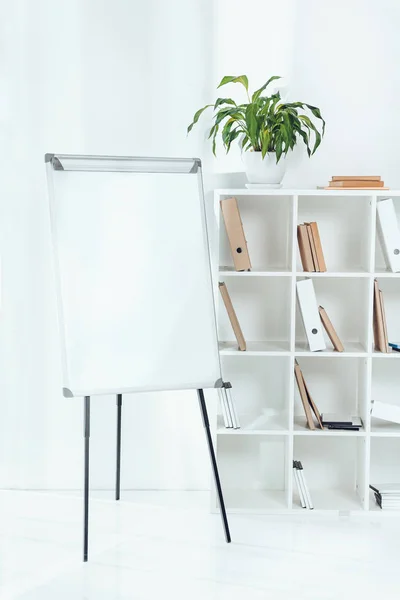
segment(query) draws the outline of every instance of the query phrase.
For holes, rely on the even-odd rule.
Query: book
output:
[[[311,272],[314,271],[314,267],[310,244],[306,225],[302,224],[297,226],[297,234],[298,244],[303,270],[307,272]]]
[[[317,407],[309,391],[309,389],[305,380],[303,373],[301,372],[302,377],[304,386],[308,400],[310,407],[316,418],[319,426],[322,430],[324,427],[322,421],[321,416]]]
[[[389,347],[388,338],[387,327],[386,316],[382,291],[381,290],[379,291],[380,301],[381,311],[383,323],[384,342],[385,348],[385,352],[389,352]]]
[[[315,246],[316,254],[318,262],[319,270],[321,272],[326,272],[327,270],[323,252],[322,247],[318,226],[316,222],[311,222],[306,225],[310,225]]]
[[[332,176],[332,181],[350,181],[354,180],[365,181],[378,181],[378,183],[381,179],[381,176]]]
[[[236,409],[235,403],[232,394],[232,385],[230,382],[226,382],[222,385],[224,386],[228,410],[231,416],[232,425],[234,429],[240,429],[240,425],[238,415]]]
[[[332,425],[330,426],[351,427],[356,427],[360,428],[363,426],[361,418],[358,416],[353,416],[348,414],[336,413],[322,413],[321,417],[323,424],[327,426]]]
[[[309,240],[314,268],[314,272],[318,272],[320,271],[316,249],[312,231],[311,227],[309,223],[305,223]]]
[[[222,417],[223,415],[224,427],[227,428],[233,428],[233,424],[230,413],[228,410],[226,395],[226,391],[224,387],[220,388],[218,388],[218,394],[220,402]]]
[[[301,461],[295,461],[299,476],[299,479],[301,483],[303,491],[305,501],[307,509],[313,510],[314,508],[308,486],[305,479],[304,470]]]
[[[335,330],[325,310],[322,306],[319,306],[319,312],[321,319],[322,323],[329,338],[332,343],[335,350],[339,352],[344,352],[344,347]]]
[[[246,351],[246,343],[235,311],[228,291],[225,283],[220,281],[219,285],[219,289],[232,326],[238,345],[240,351]]]
[[[293,461],[293,468],[294,480],[295,480],[302,508],[307,508],[306,500],[302,482],[300,478],[298,464],[297,466],[297,461]]]
[[[220,201],[221,209],[229,242],[230,248],[236,271],[240,271],[251,270],[251,264],[248,249],[241,218],[236,198],[232,197]]]
[[[375,180],[374,181],[366,180],[353,179],[351,180],[346,180],[342,181],[340,180],[336,180],[329,182],[329,187],[340,188],[347,188],[351,187],[360,188],[384,188],[384,182]]]
[[[375,499],[378,505],[381,509],[394,510],[400,510],[400,484],[396,483],[384,483],[382,484],[370,484],[370,488],[374,493]]]

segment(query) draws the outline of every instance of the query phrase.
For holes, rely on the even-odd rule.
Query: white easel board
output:
[[[196,159],[153,159],[59,155],[46,154],[46,160],[62,355],[64,395],[68,397],[112,393],[208,388],[220,385],[221,373],[219,358],[209,251],[200,161]]]

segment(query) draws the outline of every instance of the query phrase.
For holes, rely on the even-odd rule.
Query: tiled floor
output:
[[[112,600],[169,598],[191,600],[251,600],[271,598],[278,600],[373,598],[398,599],[400,595],[399,563],[400,555],[400,519],[378,514],[349,518],[315,514],[283,516],[230,516],[233,544],[225,544],[218,515],[209,515],[207,493],[124,493],[124,500],[118,504],[111,500],[112,493],[92,493],[90,559],[85,566],[81,561],[82,500],[78,494],[19,492],[0,492],[0,600]]]

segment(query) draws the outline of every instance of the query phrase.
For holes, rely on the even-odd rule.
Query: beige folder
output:
[[[220,201],[222,214],[224,219],[227,234],[236,272],[237,271],[251,270],[251,264],[250,260],[242,223],[236,198],[232,197]]]
[[[378,284],[377,280],[375,278],[374,283],[374,320],[373,324],[374,328],[374,335],[375,349],[380,351],[384,353],[388,353],[388,348],[385,342],[384,319],[382,310],[381,293]]]
[[[312,230],[311,225],[310,223],[305,223],[310,244],[312,257],[314,265],[314,271],[316,272],[320,272],[320,270],[318,260],[315,243]]]
[[[309,400],[302,373],[302,372],[296,360],[294,369],[295,371],[295,375],[300,395],[302,401],[305,414],[308,426],[312,430],[316,429],[312,416]]]
[[[219,282],[219,289],[230,321],[236,338],[238,343],[239,350],[244,351],[246,350],[246,343],[235,311],[229,294],[226,286],[224,282]]]
[[[327,270],[321,243],[318,226],[316,222],[309,223],[310,226],[315,247],[319,270],[321,272],[326,272]]]
[[[387,331],[387,327],[386,316],[382,291],[381,290],[379,291],[381,310],[383,324],[384,336],[384,342],[385,352],[389,352],[388,335]]]
[[[307,272],[314,272],[314,267],[313,260],[311,252],[311,248],[306,225],[302,224],[297,226],[297,235],[298,243],[303,270]]]
[[[322,306],[319,306],[319,312],[321,319],[322,323],[329,338],[333,345],[335,350],[339,352],[344,352],[344,347],[335,330],[325,310]]]

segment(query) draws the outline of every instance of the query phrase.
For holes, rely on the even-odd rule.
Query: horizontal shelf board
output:
[[[241,511],[259,511],[280,510],[288,508],[287,497],[287,492],[284,490],[245,490],[224,488],[224,497],[226,509],[233,512],[236,510]]]
[[[355,357],[353,358],[362,357],[366,357],[368,354],[366,350],[362,344],[358,342],[348,342],[342,341],[345,351],[343,352],[336,352],[327,341],[328,347],[324,350],[314,352],[310,351],[307,342],[297,342],[295,345],[295,355],[299,357],[305,356],[312,357]]]
[[[373,351],[372,353],[372,357],[374,358],[393,359],[399,359],[400,357],[400,352],[391,351],[387,353],[377,351]]]
[[[246,356],[260,356],[265,355],[274,356],[279,355],[286,356],[290,355],[290,346],[289,342],[277,341],[264,341],[260,342],[246,342],[247,350],[243,351],[238,350],[237,342],[219,342],[220,355],[233,355],[237,356],[241,355]]]
[[[294,419],[294,430],[293,432],[294,436],[309,436],[336,437],[364,437],[366,434],[364,427],[357,431],[334,430],[324,429],[322,430],[318,428],[314,430],[310,430],[307,426],[305,417],[295,416]]]
[[[373,275],[368,272],[354,269],[355,270],[337,271],[316,272],[296,271],[296,277],[329,278],[367,278]]]
[[[290,188],[268,189],[259,189],[237,188],[228,189],[223,188],[215,190],[215,195],[220,196],[227,196],[231,195],[238,196],[300,196],[298,197],[309,196],[332,197],[354,197],[352,196],[369,198],[374,197],[383,197],[400,196],[400,190],[385,190],[367,189],[345,190],[335,189],[331,190],[315,189],[296,189]]]
[[[245,414],[246,415],[239,415],[240,429],[225,428],[223,424],[223,419],[222,415],[219,415],[217,421],[217,433],[223,435],[289,435],[288,424],[288,418],[285,414],[269,415],[259,415],[257,416]]]
[[[225,267],[221,266],[219,269],[219,276],[224,277],[228,276],[229,277],[233,276],[240,277],[280,277],[282,276],[291,277],[292,274],[290,269],[286,269],[270,267],[268,270],[258,269],[254,269],[250,271],[235,271],[233,267]]]
[[[378,437],[400,437],[400,424],[390,422],[378,419],[371,417],[371,436]]]
[[[361,501],[355,491],[339,490],[316,490],[310,489],[311,500],[312,500],[315,510],[352,511],[359,511],[363,509]],[[298,494],[294,492],[293,505],[293,509],[309,513],[311,511],[302,508],[300,502]],[[307,471],[305,466],[304,471],[307,480]],[[297,487],[294,481],[294,489]]]
[[[392,272],[385,269],[379,270],[378,268],[372,275],[376,278],[400,278],[400,272]]]

